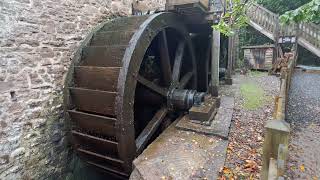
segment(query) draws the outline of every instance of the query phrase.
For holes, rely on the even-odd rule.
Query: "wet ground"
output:
[[[288,179],[303,179],[318,180],[320,177],[320,74],[303,72],[297,70],[294,74],[289,94],[289,99],[287,113],[287,120],[291,125],[292,133],[289,148],[289,159],[287,171],[287,175]]]
[[[264,132],[264,127],[267,121],[272,119],[272,115],[274,106],[274,98],[279,92],[280,82],[278,77],[273,76],[269,76],[265,73],[256,72],[246,75],[235,75],[233,78],[234,83],[231,88],[225,88],[228,86],[222,86],[220,93],[223,95],[235,96],[235,107],[229,137],[228,151],[224,169],[221,172],[221,180],[228,179],[260,179],[260,172],[262,164],[262,148]],[[245,87],[246,84],[251,84],[260,87],[263,91],[264,96],[262,101],[258,104],[259,106],[252,108],[252,106],[245,106],[246,101],[241,92],[241,87]]]

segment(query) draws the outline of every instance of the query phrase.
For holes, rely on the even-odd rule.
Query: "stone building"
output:
[[[132,1],[128,0],[0,0],[0,7],[0,179],[73,179],[85,172],[80,170],[82,165],[72,152],[66,137],[66,129],[64,125],[64,119],[62,99],[62,93],[64,78],[72,57],[81,41],[92,28],[101,22],[120,16],[126,16],[131,15]],[[165,0],[143,0],[151,7],[163,7]]]

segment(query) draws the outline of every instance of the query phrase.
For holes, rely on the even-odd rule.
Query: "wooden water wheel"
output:
[[[120,18],[99,26],[84,42],[73,59],[65,84],[65,105],[68,119],[70,123],[71,141],[77,153],[88,163],[112,173],[123,176],[129,176],[132,169],[132,161],[163,129],[192,105],[197,96],[196,88],[197,84],[197,70],[193,45],[188,32],[180,16],[172,13],[159,13],[152,15]]]

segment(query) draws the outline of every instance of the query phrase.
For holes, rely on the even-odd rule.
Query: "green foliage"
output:
[[[267,9],[277,14],[283,14],[288,11],[293,10],[311,1],[312,0],[257,0],[257,3],[260,4]]]
[[[263,106],[266,101],[267,100],[268,100],[263,89],[255,83],[249,82],[248,83],[244,83],[240,85],[240,93],[244,100],[244,105],[243,103],[244,108],[248,109],[249,110],[254,110],[259,108]]]
[[[312,0],[312,1],[302,6],[297,9],[289,11],[283,14],[280,18],[281,22],[285,24],[288,24],[293,22],[297,23],[302,22],[309,22],[320,23],[320,0]]]
[[[231,7],[227,7],[227,9],[230,9],[230,11],[226,11],[222,16],[218,24],[213,26],[214,29],[218,31],[227,36],[233,35],[235,32],[235,30],[239,29],[242,27],[247,25],[248,19],[246,15],[246,11],[248,7],[248,1],[243,2],[242,0],[232,0],[232,9]]]
[[[225,12],[222,16],[218,24],[213,26],[214,29],[218,31],[227,36],[233,35],[235,30],[245,27],[247,25],[248,19],[246,16],[247,9],[252,1],[255,1],[270,10],[277,14],[285,14],[281,16],[282,22],[287,23],[293,21],[297,22],[300,21],[309,21],[320,23],[320,0],[312,0],[310,3],[310,0],[244,0],[246,1],[240,0],[231,0],[232,4],[232,8],[226,7],[228,9],[232,9],[232,10]]]

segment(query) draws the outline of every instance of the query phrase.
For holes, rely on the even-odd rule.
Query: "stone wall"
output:
[[[69,147],[65,136],[66,132],[64,121],[62,99],[63,80],[73,54],[86,34],[99,22],[119,16],[126,16],[131,14],[131,0],[0,0],[0,7],[0,125],[0,179],[57,179],[72,178],[76,173],[76,159]],[[148,5],[154,7],[163,5],[165,0],[148,0]]]

